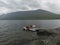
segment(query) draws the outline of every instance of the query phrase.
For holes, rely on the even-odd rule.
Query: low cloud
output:
[[[56,13],[60,13],[60,0],[0,0],[0,13],[3,14],[4,13],[5,14],[11,12],[18,11],[22,11],[33,10],[42,9],[50,11]]]

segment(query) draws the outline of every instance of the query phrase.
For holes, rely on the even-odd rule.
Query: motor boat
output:
[[[28,31],[36,31],[37,27],[36,29],[36,25],[31,25],[23,27],[23,30]]]

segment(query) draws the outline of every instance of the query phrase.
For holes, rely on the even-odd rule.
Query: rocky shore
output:
[[[21,30],[10,31],[12,32],[8,31],[10,30],[5,31],[2,33],[0,33],[0,45],[60,45],[60,28],[56,28],[52,29],[43,29],[51,33],[55,33],[57,35],[50,36],[52,35],[48,36],[44,35],[39,35],[38,37],[37,32],[32,32],[28,31],[28,32]]]

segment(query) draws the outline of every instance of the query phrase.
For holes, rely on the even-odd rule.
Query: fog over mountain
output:
[[[23,11],[34,10],[41,9],[50,11],[55,13],[59,13],[60,15],[60,0],[0,0],[0,15],[3,14],[10,13],[10,12]]]

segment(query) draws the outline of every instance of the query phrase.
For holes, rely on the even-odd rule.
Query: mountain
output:
[[[52,12],[47,11],[39,9],[39,10],[27,11],[19,11],[10,13],[3,15],[0,16],[0,19],[5,20],[18,20],[23,19],[21,20],[30,19],[60,19],[60,15],[52,13]]]

